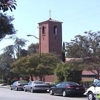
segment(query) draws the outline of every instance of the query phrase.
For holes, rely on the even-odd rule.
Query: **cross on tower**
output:
[[[49,19],[51,19],[51,10],[49,10]]]

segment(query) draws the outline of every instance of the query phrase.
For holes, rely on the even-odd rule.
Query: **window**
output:
[[[59,83],[56,85],[57,87],[61,86],[61,83]]]
[[[98,80],[99,81],[95,83],[97,87],[100,87],[100,81]]]
[[[33,82],[29,82],[28,85],[31,85],[32,83]]]
[[[57,26],[54,26],[54,34],[57,34]]]
[[[45,83],[41,81],[37,82],[39,81],[33,83],[38,84],[43,84]]]
[[[64,87],[66,87],[67,83],[65,82],[63,82],[61,86]]]
[[[42,34],[45,34],[45,27],[43,25],[42,30]]]

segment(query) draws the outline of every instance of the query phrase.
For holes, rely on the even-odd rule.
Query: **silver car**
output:
[[[36,91],[41,92],[48,92],[46,91],[50,88],[49,87],[46,83],[45,85],[45,82],[41,81],[31,81],[27,84],[29,85],[24,85],[23,90],[24,88],[25,93],[27,91],[33,92],[32,93]]]
[[[29,84],[25,81],[15,81],[14,83],[10,85],[10,89],[13,90],[17,90],[15,91],[22,90],[23,90],[23,86]]]

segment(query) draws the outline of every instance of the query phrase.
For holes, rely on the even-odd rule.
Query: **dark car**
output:
[[[17,90],[15,91],[19,90],[23,90],[23,86],[29,84],[25,81],[15,81],[14,83],[10,85],[10,89],[13,90]]]
[[[31,81],[28,83],[29,84],[24,86],[24,90],[25,92],[28,91],[32,92],[32,93],[36,91],[41,92],[39,91],[43,92],[47,92],[48,89],[49,91],[49,87],[46,83],[45,85],[45,82],[41,81]]]
[[[85,88],[81,85],[77,84],[79,83],[73,82],[62,82],[60,83],[59,83],[51,87],[49,93],[50,91],[50,95],[59,94],[59,95],[63,95],[64,97],[72,95],[76,95],[76,94],[80,96],[84,94],[85,90]]]

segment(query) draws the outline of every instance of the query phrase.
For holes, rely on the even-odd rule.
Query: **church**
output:
[[[54,20],[50,18],[49,19],[42,22],[40,22],[38,23],[39,27],[39,52],[41,56],[41,53],[56,53],[57,55],[61,55],[59,56],[62,61],[62,22],[55,20]],[[82,76],[83,74],[82,80],[87,80],[85,81],[89,80],[93,80],[94,74],[88,71],[83,71]],[[53,81],[57,78],[56,75],[49,75],[51,76],[47,76],[43,77],[46,79],[43,79],[47,82],[55,82]],[[65,62],[70,60],[71,59],[73,58],[65,58]]]

